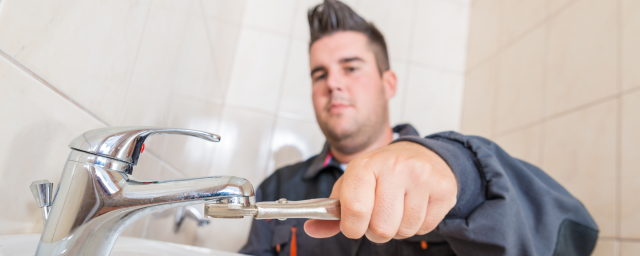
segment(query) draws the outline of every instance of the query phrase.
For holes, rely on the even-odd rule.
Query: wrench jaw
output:
[[[204,213],[205,216],[211,218],[220,218],[239,219],[248,216],[255,217],[257,212],[257,208],[255,205],[251,205],[249,197],[235,197],[221,198],[214,200],[205,202]]]
[[[215,218],[242,218],[245,216],[251,216],[256,219],[275,219],[284,220],[288,218],[303,218],[312,219],[339,220],[341,213],[340,201],[337,199],[323,198],[325,199],[313,199],[298,201],[290,201],[283,199],[273,202],[260,202],[253,205],[249,202],[249,197],[229,197],[205,202],[205,216]]]

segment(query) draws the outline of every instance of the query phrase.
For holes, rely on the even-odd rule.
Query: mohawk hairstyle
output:
[[[345,4],[336,0],[326,0],[308,11],[308,18],[311,38],[309,48],[315,42],[326,35],[330,35],[339,31],[350,31],[361,32],[368,38],[369,44],[373,52],[376,59],[378,70],[380,74],[390,69],[389,61],[386,44],[382,33],[371,23],[366,21]]]

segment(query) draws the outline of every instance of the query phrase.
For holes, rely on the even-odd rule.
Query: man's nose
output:
[[[344,80],[338,75],[329,73],[327,76],[327,85],[330,92],[339,91],[343,91],[344,89]]]

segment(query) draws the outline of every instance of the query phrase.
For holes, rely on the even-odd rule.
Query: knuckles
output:
[[[376,223],[371,223],[369,226],[368,232],[374,235],[376,237],[370,237],[370,239],[374,242],[385,242],[391,239],[395,236],[397,231],[396,230],[392,230],[391,228],[387,226],[383,226]],[[374,241],[374,240],[378,240],[379,241]]]

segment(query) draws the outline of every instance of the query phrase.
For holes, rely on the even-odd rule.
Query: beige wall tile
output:
[[[408,81],[407,94],[404,109],[404,118],[416,128],[421,135],[426,135],[442,131],[454,130],[456,131],[460,129],[460,121],[463,85],[464,81],[462,76],[457,74],[422,67],[410,66]]]
[[[542,125],[535,125],[530,127],[495,138],[494,141],[513,157],[520,159],[537,166],[540,166],[540,149],[541,133]]]
[[[485,60],[498,50],[498,37],[501,5],[503,0],[476,0],[471,2],[471,9],[468,35],[466,67],[469,69],[476,67],[480,62]]]
[[[169,108],[178,77],[178,62],[188,60],[188,56],[183,56],[182,46],[191,31],[187,28],[193,23],[192,14],[197,6],[195,1],[156,1],[152,4],[137,58],[123,108],[118,121],[114,125],[154,126],[165,127],[169,126]],[[164,150],[165,136],[155,138],[146,143],[146,149],[160,156]],[[185,78],[184,74],[181,78]]]
[[[296,0],[277,0],[271,1],[251,0],[247,0],[243,17],[243,24],[254,28],[258,28],[283,34],[289,34],[292,29],[292,21],[296,3]]]
[[[621,231],[620,233],[621,237],[628,238],[640,239],[640,202],[637,197],[640,195],[640,149],[637,144],[640,140],[640,110],[640,92],[636,92],[622,96],[621,145]]]
[[[358,12],[363,18],[375,24],[378,29],[382,32],[385,37],[389,55],[389,57],[403,60],[407,59],[408,50],[412,31],[411,31],[413,16],[413,10],[416,4],[410,0],[391,1],[387,0],[369,0],[359,5]]]
[[[226,85],[228,85],[235,56],[237,44],[239,37],[240,27],[236,25],[232,25],[212,20],[211,16],[207,15],[206,17],[207,21],[208,35],[210,39],[210,46],[214,62],[214,67],[213,71],[219,79],[218,80],[220,87],[226,89]],[[218,92],[222,98],[226,94]]]
[[[279,168],[306,160],[311,157],[320,153],[325,142],[325,137],[316,122],[309,122],[279,117],[273,134],[273,138],[271,142],[271,152],[270,163],[266,175],[267,176]]]
[[[146,149],[146,144],[145,146],[145,150],[140,156],[137,164],[134,168],[132,172],[132,176],[133,176],[135,180],[157,180],[160,176],[161,166],[162,166],[158,158],[148,153]],[[152,136],[147,138],[145,144],[152,139],[157,136]],[[159,136],[164,136],[163,134]]]
[[[622,241],[624,242],[620,242],[620,256],[632,256],[637,255],[640,251],[640,242],[636,241],[637,242],[632,242]]]
[[[467,74],[465,83],[463,109],[461,124],[461,132],[465,134],[483,136],[488,138],[493,135],[493,106],[495,103],[495,97],[497,86],[497,60],[493,59]]]
[[[543,27],[535,30],[510,47],[499,54],[499,65],[498,86],[495,113],[495,130],[497,134],[518,127],[528,124],[541,119],[542,115],[542,98],[544,78],[544,47],[545,31]]]
[[[18,52],[37,36],[46,28],[66,16],[70,10],[72,10],[73,1],[49,1],[29,0],[25,1],[19,0],[4,0],[0,9],[0,34],[3,35],[0,39],[0,48],[10,55],[14,55]]]
[[[395,96],[388,101],[389,107],[389,113],[390,125],[393,126],[398,125],[396,124],[406,123],[404,115],[404,104],[406,97],[406,93],[408,90],[408,77],[407,66],[404,62],[391,60],[391,69],[395,72],[397,79],[396,92]]]
[[[0,197],[0,202],[5,208],[10,210],[0,211],[0,234],[30,233],[34,230],[41,230],[41,211],[36,205],[33,197],[29,190],[31,182],[42,179],[47,179],[57,185],[62,169],[70,151],[67,145],[73,139],[86,131],[102,127],[101,123],[66,100],[4,59],[0,57],[0,121],[0,131],[3,135],[0,140],[0,193],[5,196]]]
[[[308,42],[310,38],[310,34],[307,15],[308,10],[323,2],[322,0],[298,0],[294,13],[293,26],[293,34],[295,38],[303,41]],[[349,6],[353,8],[355,6]]]
[[[575,2],[580,1],[578,0],[546,0],[546,5],[547,15],[551,15],[554,13],[563,11],[563,8],[565,8]]]
[[[640,86],[640,65],[640,44],[640,34],[637,32],[640,31],[640,1],[634,0],[624,0],[622,3],[622,65],[622,77],[623,89],[627,89]]]
[[[201,1],[202,7],[207,15],[209,17],[215,20],[230,24],[234,24],[238,25],[242,23],[242,19],[244,15],[245,10],[246,0],[236,0],[232,1],[224,0],[204,0],[206,1]]]
[[[247,107],[269,112],[276,112],[277,100],[285,66],[286,54],[289,41],[286,37],[271,34],[255,30],[243,28],[241,32],[229,85],[226,96],[226,103],[234,106]]]
[[[610,256],[615,255],[615,251],[616,243],[618,243],[614,241],[604,240],[599,239],[594,250],[592,254],[592,256]]]
[[[215,144],[215,149],[211,158],[210,170],[208,175],[212,176],[223,175],[232,175],[248,179],[256,188],[265,177],[266,167],[267,167],[271,144],[270,145],[275,117],[273,116],[248,110],[225,107],[223,111],[221,125],[216,131],[223,139],[219,142]]]
[[[215,148],[219,143],[210,142],[197,138],[187,136],[173,135],[157,135],[160,136],[166,136],[166,143],[160,157],[172,166],[178,169],[188,177],[201,177],[209,175],[209,169]],[[222,112],[222,106],[204,101],[187,97],[174,97],[172,101],[172,105],[168,114],[169,122],[169,127],[175,127],[205,131],[217,134],[220,124]]]
[[[236,42],[236,35],[239,30],[237,27],[214,22],[207,22],[199,5],[195,4],[191,7],[189,24],[184,28],[186,32],[183,40],[179,46],[174,70],[168,72],[175,74],[172,87],[174,92],[178,95],[182,95],[215,103],[220,104],[224,101],[224,94],[226,87],[225,81],[229,74],[231,64],[233,55],[229,54],[219,54],[230,51],[234,48],[220,42],[221,40],[214,41],[215,37],[225,36],[229,36],[228,42]]]
[[[500,9],[501,19],[499,33],[499,44],[501,47],[517,38],[538,23],[542,21],[545,17],[546,9],[545,1],[537,0],[507,0],[502,2],[501,11]]]
[[[413,62],[446,69],[451,71],[460,72],[464,72],[466,55],[464,51],[467,47],[467,43],[469,22],[469,6],[458,2],[448,1],[428,0],[426,1],[417,1],[415,7],[418,14],[415,18],[415,22],[411,47],[410,60]]]
[[[27,66],[100,117],[110,123],[115,123],[122,107],[123,100],[126,93],[148,10],[149,1],[116,2],[81,1],[72,3],[65,11],[65,15],[53,20],[20,51],[16,53],[15,57]]]
[[[612,100],[607,102],[551,120],[544,124],[544,135],[542,163],[542,168],[584,204],[600,228],[600,236],[613,237],[616,233],[616,158],[615,154],[616,150],[616,101]]]
[[[287,63],[282,92],[279,104],[279,112],[284,112],[288,114],[293,114],[297,116],[301,119],[306,119],[310,121],[315,121],[315,114],[312,101],[311,81],[309,64],[308,43],[296,39],[291,42],[291,46],[289,50],[289,59]]]
[[[616,1],[606,0],[585,0],[577,2],[549,21],[548,27],[549,35],[549,40],[547,56],[548,62],[547,66],[548,82],[546,86],[546,114],[550,115],[576,107],[616,93],[616,69],[617,65],[616,54]]]

